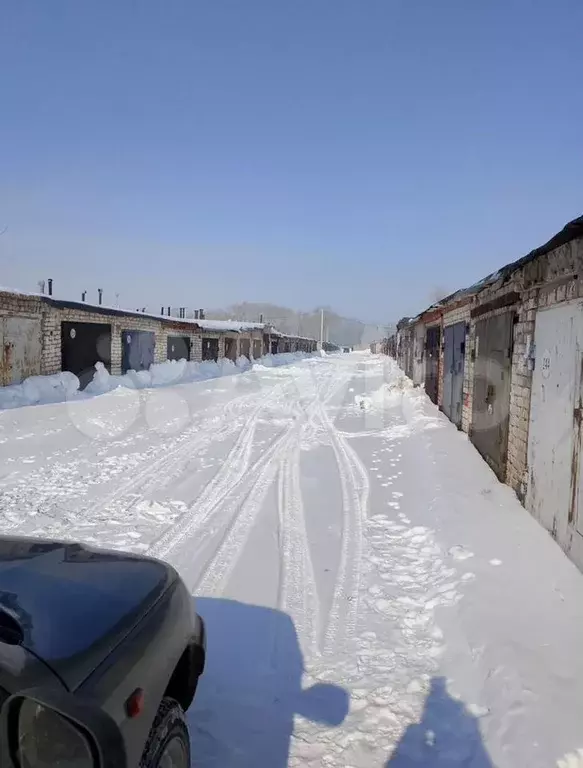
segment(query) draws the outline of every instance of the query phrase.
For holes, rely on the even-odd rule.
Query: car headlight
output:
[[[90,742],[81,731],[66,719],[53,710],[42,705],[31,699],[24,699],[18,713],[18,745],[17,758],[20,768],[53,768],[57,766],[64,768],[92,768],[95,764]]]

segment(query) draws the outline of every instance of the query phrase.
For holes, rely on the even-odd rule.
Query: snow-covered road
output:
[[[468,442],[386,358],[354,354],[305,361],[211,381],[150,390],[119,390],[93,399],[0,412],[0,516],[2,532],[70,538],[161,557],[175,564],[195,596],[208,625],[208,667],[189,716],[196,768],[336,768],[405,768],[409,766],[531,768],[555,766],[583,746],[583,577],[485,465]]]

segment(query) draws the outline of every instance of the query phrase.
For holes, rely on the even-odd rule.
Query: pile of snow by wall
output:
[[[70,399],[78,393],[80,383],[77,376],[69,372],[62,373],[46,376],[33,376],[26,379],[23,383],[6,387],[0,387],[0,409],[19,407],[23,405],[32,405],[42,403],[55,403]]]
[[[207,380],[241,373],[254,369],[271,368],[292,363],[312,355],[298,352],[268,355],[255,362],[250,361],[245,357],[239,357],[235,363],[225,357],[216,362],[212,361],[194,362],[183,360],[166,362],[152,365],[147,371],[130,371],[120,376],[111,375],[101,362],[97,363],[94,377],[83,392],[79,391],[80,383],[78,377],[68,371],[48,376],[36,376],[30,377],[20,384],[0,388],[0,410],[28,405],[53,403],[107,393],[119,387],[130,389],[141,389]]]

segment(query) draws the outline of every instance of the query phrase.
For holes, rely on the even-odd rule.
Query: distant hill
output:
[[[301,312],[288,308],[266,303],[249,303],[246,302],[229,306],[224,309],[207,310],[206,317],[210,319],[237,319],[249,321],[259,321],[262,315],[264,322],[271,322],[282,332],[319,339],[320,331],[320,308],[307,312]],[[367,345],[372,341],[383,337],[392,326],[382,326],[368,325],[358,320],[342,317],[329,308],[324,308],[324,338],[335,345],[357,347]]]

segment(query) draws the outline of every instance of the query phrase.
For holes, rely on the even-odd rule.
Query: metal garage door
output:
[[[259,359],[262,355],[262,341],[257,339],[253,341],[253,355],[254,359]]]
[[[237,353],[237,339],[225,337],[225,357],[230,359],[235,362]]]
[[[250,348],[251,350],[251,340],[244,338],[240,340],[240,355],[250,359],[251,355]]]
[[[132,370],[138,371],[143,370],[148,370],[150,366],[154,363],[155,355],[155,332],[130,330],[122,330],[122,369],[123,373]]]
[[[76,322],[61,322],[61,354],[62,370],[71,372],[78,376],[82,390],[92,379],[95,372],[95,363],[102,362],[109,370],[111,359],[111,325],[98,323]]]
[[[471,440],[501,481],[505,481],[506,471],[512,362],[513,328],[514,312],[506,312],[500,315],[476,322],[475,359]]]
[[[19,383],[26,378],[40,373],[41,351],[41,326],[40,319],[13,317],[0,320],[0,385],[7,385]]]
[[[433,403],[437,404],[438,398],[439,355],[440,349],[441,330],[439,326],[435,326],[427,329],[426,334],[426,358],[425,381],[425,390]]]
[[[582,380],[581,375],[583,340],[583,307],[580,302],[565,304],[537,312],[535,327],[536,360],[533,374],[528,445],[528,459],[529,477],[526,506],[534,515],[557,539],[565,550],[573,549],[572,558],[583,568],[583,513],[580,506],[581,484],[581,396]]]
[[[219,352],[219,340],[215,338],[207,338],[203,337],[202,342],[202,360],[206,361],[210,361],[212,360],[216,362],[218,360]]]
[[[466,327],[464,322],[445,327],[444,332],[444,346],[443,399],[442,406],[444,412],[457,427],[461,429],[465,346]]]
[[[167,336],[167,359],[170,360],[182,360],[180,359],[190,360],[191,350],[191,341],[189,337],[185,336]]]

